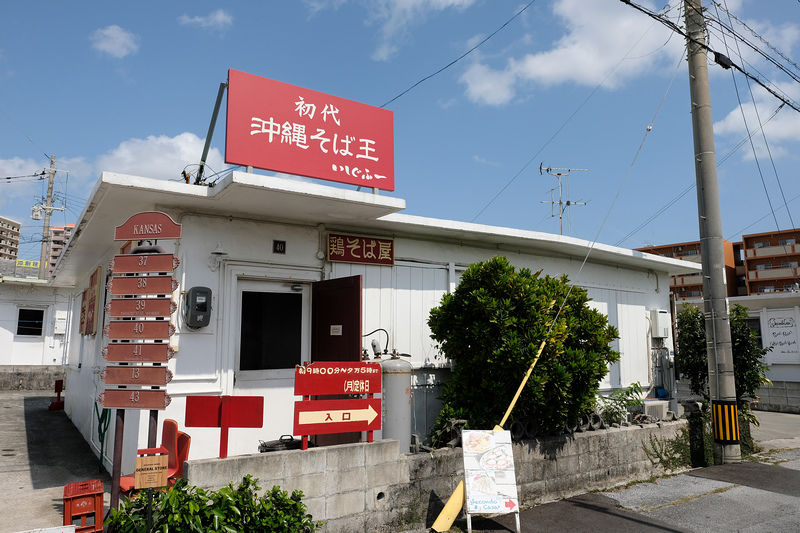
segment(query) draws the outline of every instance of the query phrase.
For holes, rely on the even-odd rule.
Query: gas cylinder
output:
[[[382,395],[384,412],[382,426],[382,432],[383,438],[399,440],[399,448],[401,453],[409,453],[411,444],[411,374],[412,366],[410,362],[400,359],[399,355],[410,357],[409,355],[393,352],[390,359],[386,359],[381,362],[383,383]]]

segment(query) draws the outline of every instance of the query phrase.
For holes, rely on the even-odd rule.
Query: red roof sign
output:
[[[394,191],[393,113],[387,110],[230,69],[229,73],[225,161],[230,164],[248,166],[360,186],[372,187],[390,191]]]

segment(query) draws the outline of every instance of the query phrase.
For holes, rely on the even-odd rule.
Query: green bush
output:
[[[207,533],[265,532],[288,533],[310,533],[319,529],[323,523],[313,521],[301,499],[303,495],[301,491],[295,491],[290,495],[276,486],[260,497],[256,493],[262,488],[256,485],[258,480],[247,474],[237,488],[231,484],[217,491],[207,491],[187,484],[185,480],[180,479],[170,489],[155,492],[152,507],[152,531],[168,533],[200,532]],[[147,491],[142,491],[123,502],[119,510],[114,510],[105,523],[113,533],[147,533]]]
[[[620,424],[626,421],[629,408],[643,405],[642,394],[642,389],[640,383],[636,382],[626,388],[620,389],[616,389],[610,393],[608,397],[598,396],[599,403],[598,410],[605,423],[609,425],[614,424]]]
[[[525,268],[516,270],[505,257],[497,256],[491,260],[474,264],[467,269],[455,291],[443,296],[439,306],[431,310],[428,324],[442,354],[454,361],[452,377],[445,385],[442,399],[445,406],[434,428],[433,437],[448,425],[446,413],[458,413],[468,420],[469,428],[490,429],[500,422],[537,353],[542,340],[546,339],[544,350],[515,408],[515,412],[531,416],[540,422],[543,431],[556,432],[594,408],[599,384],[608,372],[608,365],[618,360],[619,354],[611,349],[610,343],[618,337],[617,329],[607,323],[607,317],[588,305],[590,300],[584,288],[570,285],[565,275],[558,278],[540,275]]]

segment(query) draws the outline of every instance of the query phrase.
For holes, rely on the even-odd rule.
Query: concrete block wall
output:
[[[65,379],[65,371],[61,365],[4,365],[0,367],[0,390],[49,390],[54,391],[55,387],[55,381],[59,379]]]
[[[773,381],[772,386],[761,387],[757,394],[761,401],[754,404],[754,408],[758,410],[782,412],[800,414],[800,383],[789,381]]]
[[[189,483],[207,489],[218,489],[231,482],[238,483],[247,473],[256,477],[264,490],[276,485],[287,491],[303,490],[303,500],[314,519],[325,521],[325,533],[392,532],[429,528],[463,476],[462,449],[440,449],[431,453],[401,454],[396,440],[370,442],[299,450],[280,451],[218,459],[193,460],[186,463],[184,473]],[[662,474],[661,470],[652,465],[645,452],[651,438],[674,439],[686,424],[684,420],[527,440],[513,445],[520,505],[524,507]]]

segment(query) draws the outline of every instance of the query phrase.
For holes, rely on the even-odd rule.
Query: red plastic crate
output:
[[[64,505],[64,525],[74,525],[76,533],[93,532],[103,532],[103,505],[104,487],[101,480],[93,480],[71,483],[65,486],[63,495]]]

